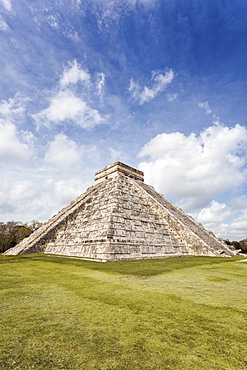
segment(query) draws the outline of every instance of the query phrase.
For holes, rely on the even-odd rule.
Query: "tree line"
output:
[[[36,230],[41,226],[42,226],[42,223],[36,220],[34,220],[29,223],[24,223],[13,221],[9,221],[5,223],[4,222],[0,222],[0,253],[3,253],[10,248],[13,247],[26,237],[28,237],[32,232]]]
[[[235,249],[240,249],[242,252],[247,253],[247,239],[244,239],[240,241],[230,241],[227,239],[225,240],[224,240],[227,245],[231,245],[235,247]]]

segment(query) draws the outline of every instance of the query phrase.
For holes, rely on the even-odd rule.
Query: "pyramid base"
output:
[[[88,261],[101,262],[108,262],[129,261],[146,260],[157,259],[180,258],[185,257],[189,257],[192,255],[186,254],[176,254],[178,255],[170,254],[164,255],[158,256],[160,255],[150,256],[138,256],[132,257],[128,256],[120,258],[118,257],[114,259],[113,255],[109,258],[89,257],[83,257],[64,255],[52,253],[44,253],[48,256],[56,256],[62,258],[66,258],[82,260]]]
[[[124,245],[119,243],[107,242],[106,243],[97,245],[92,245],[74,246],[70,245],[64,246],[60,246],[53,243],[49,243],[44,252],[45,254],[54,255],[60,255],[60,256],[105,262],[112,261],[137,260],[148,259],[157,259],[186,256],[191,255],[186,248],[180,245],[171,247],[171,245],[164,246],[156,245]],[[214,256],[209,252],[203,255]]]

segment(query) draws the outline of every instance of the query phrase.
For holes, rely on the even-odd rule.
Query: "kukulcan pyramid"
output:
[[[113,261],[133,259],[154,258],[189,255],[226,256],[231,256],[233,253],[225,243],[216,238],[214,234],[204,229],[202,225],[194,221],[192,217],[185,214],[182,210],[166,199],[151,186],[144,183],[144,173],[120,162],[116,162],[96,172],[94,185],[88,188],[85,192],[54,216],[45,224],[17,245],[4,253],[8,255],[42,253],[81,257],[101,261]]]

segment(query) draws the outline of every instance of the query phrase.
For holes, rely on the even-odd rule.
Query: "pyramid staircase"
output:
[[[161,258],[175,256],[190,255],[230,256],[234,253],[225,244],[221,242],[210,232],[204,229],[202,225],[197,223],[180,209],[167,200],[152,187],[143,183],[143,173],[120,162],[116,162],[95,173],[95,185],[90,187],[80,196],[27,238],[14,247],[5,252],[6,255],[41,253],[55,254],[85,258],[102,261],[109,261],[130,259]]]

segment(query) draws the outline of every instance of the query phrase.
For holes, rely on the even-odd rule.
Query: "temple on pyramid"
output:
[[[194,221],[192,217],[185,214],[182,210],[166,199],[151,186],[144,183],[144,173],[121,162],[116,162],[95,173],[95,184],[87,189],[84,193],[54,216],[50,220],[28,237],[23,240],[17,245],[4,253],[6,255],[11,255],[43,253],[78,257],[100,261],[112,261],[151,258],[160,258],[191,255],[224,256],[232,256],[233,252],[225,243],[216,238],[213,233],[204,229],[202,225]]]

